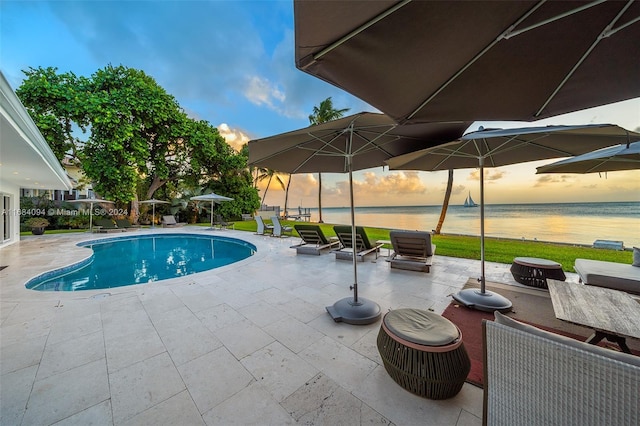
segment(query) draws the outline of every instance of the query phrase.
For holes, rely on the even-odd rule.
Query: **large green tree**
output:
[[[341,109],[335,109],[332,102],[332,98],[328,97],[319,104],[319,106],[314,106],[312,113],[309,117],[310,124],[316,125],[337,119],[342,117],[345,113],[349,111],[349,108]],[[319,186],[318,191],[318,199],[319,223],[323,223],[322,216],[322,199],[321,195],[322,189],[322,180],[321,173],[318,173],[318,182]]]
[[[139,188],[145,188],[144,198],[152,198],[157,190],[168,185],[175,194],[185,188],[207,185],[229,176],[229,170],[246,170],[246,156],[236,153],[225,141],[216,128],[205,121],[197,121],[187,117],[174,97],[169,94],[150,77],[142,71],[121,66],[115,67],[110,65],[93,74],[91,78],[77,77],[72,73],[58,74],[55,68],[31,68],[25,72],[26,78],[17,93],[59,159],[69,155],[80,165],[93,184],[94,189],[104,197],[125,202],[132,201],[132,210],[136,213]],[[249,204],[255,204],[255,196],[245,193]]]

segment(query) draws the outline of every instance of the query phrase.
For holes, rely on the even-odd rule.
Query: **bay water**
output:
[[[622,241],[625,247],[640,247],[640,202],[606,202],[602,203],[551,203],[529,204],[493,204],[485,205],[485,236],[493,237],[545,241],[575,244],[592,245],[595,240],[605,240]],[[442,206],[386,206],[382,207],[355,207],[356,225],[396,229],[419,230],[430,230],[436,229]],[[466,207],[459,205],[449,205],[441,233],[480,236],[480,207]],[[351,223],[349,207],[322,207],[322,218],[325,223],[346,224]],[[318,221],[318,209],[311,208],[311,221]]]

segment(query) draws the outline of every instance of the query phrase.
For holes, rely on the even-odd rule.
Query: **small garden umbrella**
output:
[[[95,204],[108,203],[113,204],[113,201],[106,200],[100,199],[91,198],[89,199],[79,199],[71,201],[69,202],[76,203],[89,203],[90,207],[89,206],[90,212],[90,225],[89,232],[92,232],[92,225],[93,205]]]
[[[233,201],[233,198],[231,198],[220,195],[213,193],[192,197],[189,199],[196,201],[211,201],[211,210],[210,214],[211,218],[211,229],[214,229],[213,224],[214,223],[213,218],[213,212],[214,204],[223,202],[228,201]]]
[[[155,205],[158,204],[169,204],[169,202],[155,199],[148,199],[150,200],[145,200],[140,202],[140,204],[151,204],[152,206],[152,228],[155,228]]]

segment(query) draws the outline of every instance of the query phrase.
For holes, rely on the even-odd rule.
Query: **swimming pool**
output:
[[[254,245],[239,239],[225,237],[188,234],[155,234],[138,236],[118,237],[84,242],[77,245],[93,249],[93,255],[79,263],[39,275],[25,284],[26,288],[41,291],[73,291],[111,288],[137,284],[143,284],[197,273],[227,265],[247,258],[255,254],[256,249]]]

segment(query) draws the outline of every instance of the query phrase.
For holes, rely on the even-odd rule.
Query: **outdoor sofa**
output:
[[[619,290],[634,294],[640,295],[640,249],[634,247],[633,264],[624,264],[605,261],[582,259],[575,259],[574,268],[580,279],[584,284],[591,285]]]
[[[638,401],[638,390],[640,386],[640,357],[611,350],[552,333],[517,321],[495,311],[495,321],[483,320],[484,354],[484,394],[483,425],[524,425],[640,425],[640,405]]]

